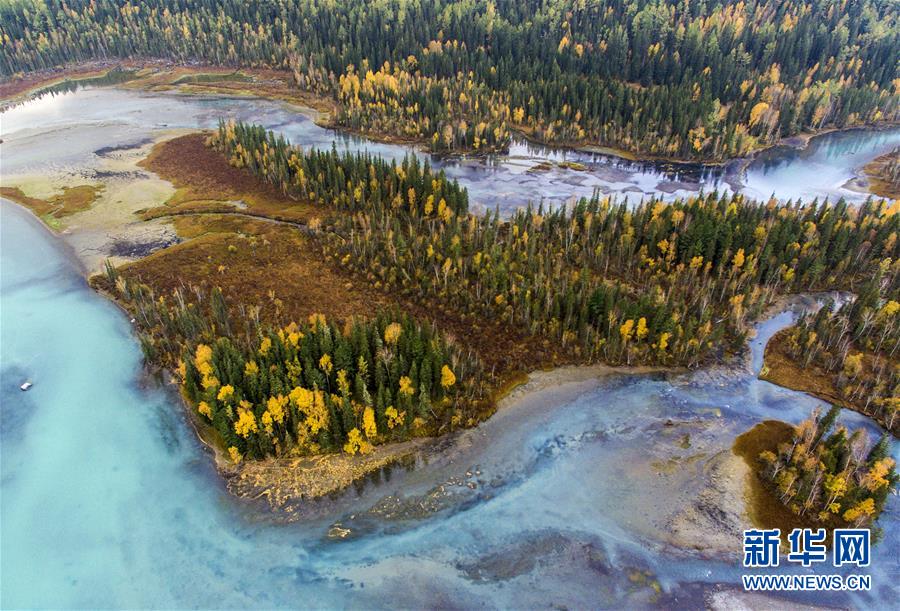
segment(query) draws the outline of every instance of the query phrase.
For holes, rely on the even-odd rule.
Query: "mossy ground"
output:
[[[172,215],[237,211],[282,221],[307,223],[315,217],[321,215],[321,210],[306,202],[299,202],[289,198],[272,186],[261,182],[248,172],[231,166],[221,154],[205,146],[205,134],[195,133],[163,142],[155,146],[147,158],[137,164],[142,167],[155,173],[176,186],[176,192],[160,207],[145,210],[141,216],[146,220]]]
[[[379,307],[389,305],[385,297],[368,287],[351,282],[332,273],[310,238],[295,228],[263,220],[216,214],[178,217],[175,221],[176,230],[185,241],[122,267],[121,272],[127,276],[138,278],[155,289],[160,294],[167,295],[177,288],[187,286],[199,287],[206,295],[215,287],[221,288],[228,303],[262,307],[261,318],[281,324],[305,320],[313,313],[324,313],[330,318],[345,320],[354,316],[366,316]]]
[[[830,373],[814,365],[806,367],[791,357],[787,350],[787,342],[791,329],[784,329],[775,334],[769,341],[765,349],[764,362],[759,378],[787,388],[808,393],[827,402],[841,404],[843,401]]]

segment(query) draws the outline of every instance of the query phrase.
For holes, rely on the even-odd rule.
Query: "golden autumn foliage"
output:
[[[236,464],[241,462],[243,457],[235,445],[228,448],[228,453],[231,460]]]
[[[220,388],[216,398],[217,400],[222,402],[226,401],[232,397],[234,393],[234,388],[230,385],[225,385]]]
[[[413,386],[411,378],[407,376],[400,377],[399,386],[399,391],[402,395],[411,396],[415,393],[415,389]]]
[[[402,327],[397,323],[391,323],[385,330],[384,335],[384,339],[385,343],[392,345],[397,343],[402,332]]]
[[[405,416],[405,412],[399,413],[395,407],[390,406],[384,411],[387,418],[388,428],[393,429],[404,424]]]
[[[636,339],[640,340],[646,337],[649,331],[648,330],[646,318],[642,317],[638,320],[637,326],[635,331],[635,335]]]
[[[456,377],[451,369],[446,365],[444,365],[441,370],[441,386],[446,389],[452,387],[456,382]]]
[[[240,436],[246,438],[252,433],[256,433],[258,430],[256,419],[252,411],[245,408],[240,408],[238,411],[238,417],[234,427],[236,433]]]
[[[363,413],[363,430],[367,439],[374,440],[378,435],[376,422],[375,421],[375,415],[374,410],[370,407],[366,407]]]
[[[212,355],[212,351],[210,347],[200,343],[196,348],[195,355],[195,366],[202,376],[209,376],[212,372],[210,362]]]
[[[373,449],[371,444],[363,438],[358,428],[354,428],[349,432],[347,441],[343,448],[346,453],[353,455],[358,453],[363,454],[369,454]]]
[[[812,418],[796,426],[792,442],[779,444],[777,452],[768,450],[760,453],[760,465],[763,477],[773,483],[779,500],[798,515],[809,517],[813,521],[840,526],[840,521],[858,527],[872,524],[883,508],[889,492],[898,482],[892,457],[887,456],[890,441],[886,436],[869,449],[865,432],[861,429],[852,433],[842,426],[832,432],[840,408],[833,408],[823,416],[817,409]]]
[[[872,517],[875,512],[875,505],[874,501],[871,497],[865,499],[844,512],[843,516],[844,520],[857,526],[861,525],[865,521]]]
[[[760,120],[764,114],[769,108],[769,104],[765,102],[759,102],[753,106],[750,112],[749,119],[749,124],[752,126],[756,125]]]
[[[288,398],[281,395],[274,397],[269,397],[267,404],[267,408],[265,413],[268,413],[274,423],[281,424],[285,417],[285,409],[288,402]]]
[[[623,342],[628,342],[632,337],[634,326],[634,321],[631,319],[627,319],[620,327],[619,332],[622,338]]]

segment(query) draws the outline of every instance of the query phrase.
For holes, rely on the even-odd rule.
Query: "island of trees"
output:
[[[759,474],[770,486],[772,494],[794,514],[809,524],[830,527],[871,527],[884,508],[889,493],[898,482],[894,461],[890,454],[890,438],[886,435],[871,446],[862,428],[851,433],[845,426],[834,427],[840,408],[833,407],[823,415],[817,410],[811,418],[800,423],[789,438],[772,449],[759,453]]]
[[[504,221],[496,214],[468,215],[466,193],[411,157],[398,165],[363,155],[305,152],[257,126],[225,123],[209,141],[237,166],[244,167],[295,197],[325,202],[353,213],[333,215],[320,226],[323,251],[340,265],[381,288],[511,323],[548,339],[580,358],[618,362],[652,362],[696,365],[717,346],[739,346],[746,337],[746,324],[778,293],[853,288],[875,271],[895,283],[898,269],[900,214],[886,202],[868,202],[857,208],[836,204],[761,204],[736,196],[705,195],[667,204],[652,199],[633,206],[597,197],[551,211],[539,207],[520,210]]]
[[[0,77],[96,60],[153,58],[239,67],[263,67],[286,71],[300,89],[328,98],[337,106],[332,118],[340,126],[378,136],[415,140],[441,152],[487,151],[506,148],[514,131],[545,143],[606,145],[652,156],[719,160],[744,154],[799,132],[896,122],[900,111],[897,68],[900,57],[900,16],[896,3],[866,0],[852,2],[751,0],[744,2],[693,0],[677,2],[603,0],[591,3],[557,0],[451,2],[447,0],[324,3],[313,0],[271,0],[249,4],[241,0],[17,0],[0,4]]]

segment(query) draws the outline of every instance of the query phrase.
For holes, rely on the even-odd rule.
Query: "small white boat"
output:
[[[23,391],[27,391],[33,386],[32,382],[29,381],[25,381],[19,388]]]

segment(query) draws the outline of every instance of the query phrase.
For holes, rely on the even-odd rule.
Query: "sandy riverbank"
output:
[[[900,199],[900,184],[895,180],[891,180],[888,169],[891,163],[896,164],[900,154],[897,149],[889,153],[882,155],[874,159],[858,172],[856,177],[845,183],[844,187],[852,191],[865,194],[870,194],[876,197],[891,199],[895,200]]]
[[[752,473],[746,461],[729,450],[723,450],[706,461],[703,485],[693,501],[677,511],[668,523],[669,529],[668,543],[675,548],[695,551],[705,556],[719,557],[731,559],[740,553],[743,530],[754,527],[748,512],[748,487]]]
[[[730,435],[724,434],[725,424],[716,410],[710,410],[705,418],[686,420],[672,418],[651,426],[653,433],[646,446],[636,445],[621,456],[634,492],[627,505],[631,508],[625,518],[633,530],[652,545],[659,545],[676,552],[731,559],[740,550],[742,530],[752,527],[747,505],[750,469],[744,460],[732,452]],[[446,459],[465,464],[474,449],[487,442],[485,431],[494,427],[504,428],[505,421],[517,417],[526,418],[551,406],[568,404],[597,389],[609,379],[618,376],[679,376],[683,370],[654,367],[612,367],[603,365],[565,367],[532,373],[528,378],[499,401],[498,410],[489,423],[460,434],[451,447],[443,450]]]
[[[72,249],[81,262],[87,275],[100,273],[107,258],[116,265],[135,260],[178,241],[177,234],[168,222],[161,220],[142,221],[137,214],[141,210],[162,205],[175,191],[170,183],[140,168],[137,163],[145,158],[156,143],[183,134],[184,130],[170,130],[153,139],[135,142],[133,146],[121,147],[97,155],[100,161],[92,176],[86,176],[81,167],[64,167],[51,174],[13,174],[4,177],[4,185],[17,188],[28,197],[46,200],[62,193],[64,188],[77,184],[84,184],[98,187],[97,195],[89,207],[64,216],[40,219],[47,225]],[[17,146],[39,146],[38,136],[24,135],[17,139]],[[16,201],[28,209],[28,201]],[[15,201],[15,196],[7,195],[7,199]]]

